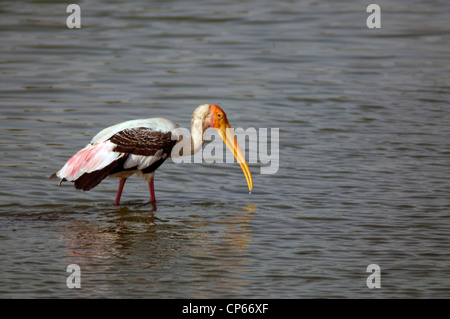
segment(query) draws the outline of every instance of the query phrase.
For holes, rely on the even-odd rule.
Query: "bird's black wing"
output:
[[[114,149],[115,152],[147,156],[152,156],[158,151],[162,150],[162,154],[168,154],[165,156],[169,157],[171,150],[178,140],[172,140],[172,133],[168,132],[164,133],[159,131],[152,130],[151,128],[142,127],[138,128],[132,128],[123,130],[117,133],[110,138],[110,141],[117,145]]]

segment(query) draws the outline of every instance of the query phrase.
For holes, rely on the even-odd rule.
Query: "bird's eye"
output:
[[[222,118],[222,113],[218,113],[217,116],[218,118]]]

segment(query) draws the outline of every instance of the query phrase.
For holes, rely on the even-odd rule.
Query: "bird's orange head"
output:
[[[247,181],[250,192],[253,186],[251,174],[244,156],[238,144],[237,139],[228,121],[225,113],[219,106],[215,105],[210,105],[210,110],[211,118],[210,127],[212,127],[216,130],[239,163],[243,171]]]

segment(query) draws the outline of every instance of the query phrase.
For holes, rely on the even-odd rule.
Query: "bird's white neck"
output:
[[[192,118],[191,129],[190,143],[191,147],[191,155],[195,154],[196,153],[202,148],[204,141],[204,131],[203,124],[201,120],[200,119],[196,119]]]
[[[184,135],[182,130],[178,130],[179,139],[182,143],[182,147],[176,153],[177,155],[182,156],[193,155],[199,151],[202,147],[204,142],[204,132],[209,126],[211,119],[209,113],[209,105],[200,105],[194,112],[192,116],[191,125],[191,130],[189,135],[187,131]],[[189,151],[186,149],[189,148]]]

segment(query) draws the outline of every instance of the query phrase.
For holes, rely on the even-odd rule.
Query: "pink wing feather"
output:
[[[109,141],[105,141],[97,144],[90,144],[88,145],[73,156],[64,166],[61,170],[56,173],[57,177],[71,181],[77,180],[81,175],[102,169],[126,154],[112,151],[116,145]]]

